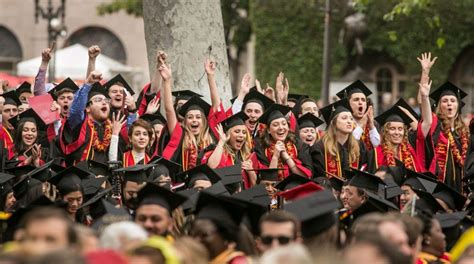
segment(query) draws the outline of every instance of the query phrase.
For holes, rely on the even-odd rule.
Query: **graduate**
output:
[[[321,109],[322,114],[326,122],[327,126],[325,134],[320,141],[316,142],[311,149],[311,153],[314,169],[314,177],[326,176],[327,175],[345,178],[344,171],[353,168],[360,168],[367,163],[366,149],[363,143],[355,139],[353,135],[354,125],[354,120],[351,113],[349,103],[347,99],[343,99]]]
[[[297,134],[301,141],[309,145],[310,147],[314,145],[315,142],[321,139],[324,134],[323,132],[317,128],[324,123],[324,122],[317,117],[312,113],[307,113],[300,116],[297,121],[298,123],[298,127]]]
[[[161,115],[162,114],[158,112],[154,114],[145,114],[139,118],[146,121],[152,126],[153,133],[151,139],[150,146],[147,150],[148,156],[153,157],[158,155],[162,155],[162,152],[165,146],[164,143],[165,132],[167,132],[166,126],[167,120]]]
[[[15,176],[11,174],[1,173],[0,174],[0,212],[12,212],[14,206],[16,202],[16,199],[14,195],[13,186],[13,181]]]
[[[3,146],[7,151],[8,160],[14,157],[14,142],[13,137],[14,129],[8,121],[12,118],[18,115],[18,107],[21,103],[16,92],[17,91],[12,90],[1,95],[4,99],[3,107],[2,112],[2,126],[0,130],[0,138],[3,142]]]

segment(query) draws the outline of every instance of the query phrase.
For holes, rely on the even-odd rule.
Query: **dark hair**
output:
[[[13,191],[12,189],[11,191],[4,195],[1,195],[0,198],[0,211],[4,211],[5,209],[5,205],[7,198],[8,194],[12,193]]]
[[[56,98],[57,98],[63,94],[66,93],[73,93],[75,92],[71,89],[69,88],[66,88],[62,89],[56,92],[55,93]]]
[[[154,133],[153,127],[152,127],[148,121],[142,119],[138,119],[132,123],[128,130],[128,137],[131,138],[134,130],[137,127],[143,127],[148,133],[149,139],[149,143],[151,143],[152,136]]]
[[[286,211],[280,210],[275,210],[277,211],[272,211],[262,216],[259,222],[259,230],[262,225],[262,224],[266,222],[279,223],[291,222],[293,225],[293,232],[294,238],[298,237],[298,236],[300,232],[300,223],[298,219],[292,214]]]
[[[14,137],[15,150],[17,154],[21,154],[26,151],[27,147],[24,143],[22,139],[22,132],[26,122],[29,122],[34,123],[35,126],[37,131],[37,137],[36,141],[38,140],[39,134],[38,128],[37,124],[35,120],[31,118],[24,118],[19,121],[15,130]]]
[[[314,99],[307,97],[309,98],[304,98],[298,102],[300,103],[295,105],[299,109],[295,109],[297,114],[298,115],[302,113],[302,106],[304,103],[311,102],[315,103],[317,105],[316,99],[315,101]]]
[[[425,242],[426,244],[425,238],[424,240],[425,235],[430,235],[432,226],[433,215],[431,213],[421,210],[419,210],[417,216],[421,221],[423,224],[423,226],[421,234],[423,237],[422,245],[426,245]]]
[[[52,219],[53,218],[61,220],[66,224],[66,235],[70,246],[71,245],[75,245],[79,243],[79,239],[74,227],[74,224],[65,211],[65,210],[54,207],[47,206],[45,207],[40,207],[36,208],[29,212],[24,216],[20,222],[20,226],[22,226],[25,228],[33,222],[40,220]]]
[[[262,142],[262,146],[265,148],[269,147],[273,142],[273,140],[271,136],[268,132],[268,125],[267,127],[262,134],[261,138],[260,136],[260,141]],[[291,143],[296,144],[296,137],[294,133],[289,130],[288,133],[286,140],[290,141]],[[288,125],[289,127],[289,122]]]

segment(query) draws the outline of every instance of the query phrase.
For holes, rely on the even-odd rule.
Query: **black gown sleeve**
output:
[[[313,172],[313,178],[317,177],[326,176],[325,171],[325,166],[324,147],[322,141],[317,141],[310,149],[310,154],[312,162]]]
[[[313,173],[312,178],[315,176],[313,172],[314,172],[312,164],[312,160],[310,152],[310,146],[298,140],[296,145],[298,150],[298,158],[302,163],[303,166],[307,168]]]

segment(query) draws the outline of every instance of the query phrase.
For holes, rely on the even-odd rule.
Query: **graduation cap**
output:
[[[438,184],[433,192],[433,196],[445,202],[447,206],[453,210],[458,211],[462,211],[463,208],[466,202],[467,198],[455,190],[444,183],[440,182],[438,182]]]
[[[245,206],[239,201],[229,196],[218,196],[214,195],[204,192],[200,192],[195,211],[196,219],[208,219],[220,223],[225,226],[233,228],[237,228],[241,222],[246,210]]]
[[[2,173],[0,173],[0,197],[4,197],[13,190],[13,186],[11,182],[12,180],[15,176],[10,174]],[[1,200],[3,200],[2,198]]]
[[[228,190],[226,188],[224,184],[220,181],[219,181],[209,186],[211,187],[202,190],[202,192],[207,192],[205,193],[211,194],[217,196],[230,196],[230,194]]]
[[[101,230],[105,226],[107,226],[113,223],[124,221],[130,221],[132,218],[130,214],[122,207],[118,208],[112,203],[105,199],[100,199],[92,208],[88,209],[93,211],[96,217],[90,227],[95,230]]]
[[[244,109],[246,104],[251,103],[257,103],[262,106],[262,107],[264,111],[269,108],[269,107],[275,103],[274,101],[258,91],[255,87],[255,89],[251,88],[248,94],[244,97],[243,101],[243,105],[242,109]]]
[[[66,169],[57,174],[48,180],[51,184],[55,185],[61,194],[66,194],[72,191],[76,191],[78,188],[82,188],[81,184],[83,179],[89,179],[90,173],[79,168],[74,166]]]
[[[323,124],[324,122],[313,114],[311,113],[307,113],[298,118],[297,123],[298,121],[298,128],[300,129],[308,127],[316,128]]]
[[[116,85],[123,86],[132,96],[136,93],[134,91],[128,83],[123,77],[121,74],[118,74],[108,81],[103,85],[107,92],[108,92],[111,86]]]
[[[97,82],[92,85],[91,89],[88,94],[88,98],[87,101],[90,102],[91,98],[97,95],[103,95],[107,98],[110,98],[107,92],[103,86],[98,82]]]
[[[197,180],[204,180],[209,181],[213,184],[217,182],[222,179],[217,174],[217,173],[209,167],[208,166],[207,164],[203,164],[195,167],[180,174],[176,176],[179,179],[181,179],[185,181],[187,187],[192,189],[194,185]]]
[[[338,114],[342,112],[348,112],[352,113],[351,108],[349,102],[347,98],[345,98],[340,100],[326,106],[320,109],[321,114],[323,117],[328,127],[334,117]]]
[[[341,190],[342,192],[342,188],[346,181],[346,180],[340,177],[336,177],[335,175],[329,177],[329,180],[333,189],[340,192]]]
[[[74,94],[78,89],[79,91],[79,88],[72,79],[68,77],[49,91],[47,92],[55,99],[57,99],[58,94],[60,94],[60,92],[66,89],[71,90]]]
[[[277,189],[281,191],[283,191],[291,189],[299,185],[307,183],[311,181],[311,179],[295,174],[291,174],[277,184],[275,187]]]
[[[257,180],[258,182],[265,181],[270,181],[277,182],[279,181],[279,177],[278,173],[280,170],[284,170],[281,168],[264,168],[260,169],[256,169],[252,170],[255,171],[257,175]]]
[[[414,193],[415,192],[418,199],[416,199],[415,203],[415,209],[430,213],[430,214],[434,214],[440,210],[444,210],[432,194],[425,191],[414,189]]]
[[[438,213],[433,216],[439,221],[442,231],[445,235],[446,245],[447,251],[450,251],[459,238],[463,233],[463,228],[461,222],[467,217],[467,212],[456,212],[452,213]]]
[[[259,205],[263,207],[267,207],[267,209],[271,202],[271,200],[265,187],[266,186],[260,185],[256,185],[252,187],[235,194],[232,196],[234,197],[241,200],[254,203]]]
[[[84,202],[80,208],[81,209],[85,208],[93,204],[106,197],[113,189],[113,187],[109,187],[111,188],[104,189],[95,194],[93,197]],[[91,214],[91,215],[94,219],[97,218],[98,218]]]
[[[16,91],[18,95],[19,95],[26,92],[31,93],[32,93],[31,88],[31,83],[30,83],[26,81],[25,81],[16,88]]]
[[[179,111],[179,115],[183,116],[184,117],[188,111],[195,110],[199,110],[203,112],[206,117],[209,113],[212,106],[198,96],[193,96],[184,104],[180,107]]]
[[[284,210],[294,214],[301,222],[302,235],[304,239],[310,238],[322,233],[330,228],[337,223],[337,219],[335,211],[341,207],[340,202],[335,199],[331,191],[326,190],[315,193],[302,199],[284,205]]]
[[[386,185],[386,184],[382,179],[375,175],[370,173],[352,168],[350,169],[352,170],[346,170],[346,171],[349,175],[353,176],[348,180],[347,185],[358,187],[374,193],[377,193],[379,189],[379,185]]]
[[[105,177],[101,177],[99,178],[90,178],[83,180],[82,181],[83,195],[87,198],[84,200],[91,199],[89,197],[96,194],[102,189],[102,185],[106,182],[106,178]]]
[[[222,124],[223,129],[225,133],[231,128],[235,126],[241,125],[245,125],[245,122],[249,117],[242,111],[239,112],[227,118],[219,124]]]
[[[213,169],[215,173],[220,176],[222,183],[227,186],[228,185],[237,184],[242,182],[242,171],[241,164],[237,164],[231,166]]]
[[[186,197],[176,193],[174,193],[167,189],[153,183],[148,183],[137,193],[138,201],[138,207],[145,205],[158,205],[168,210],[170,214],[173,210],[186,201]]]
[[[324,188],[320,185],[312,181],[311,181],[304,184],[299,185],[293,188],[277,193],[278,196],[282,197],[287,201],[299,200],[307,196],[312,194],[312,193],[324,190]]]
[[[390,211],[398,211],[399,209],[396,205],[389,201],[383,198],[376,194],[370,192],[366,192],[367,196],[367,200],[358,208],[353,211],[352,214],[354,218],[355,219],[359,217],[368,213],[375,212],[379,212],[384,213]]]
[[[409,111],[411,115],[413,115],[414,118],[418,120],[420,119],[420,117],[418,113],[414,111],[412,107],[402,98],[400,98],[395,104],[395,106],[398,106],[404,108]],[[414,119],[413,121],[415,121]]]
[[[20,180],[16,182],[13,186],[14,193],[17,200],[21,200],[27,193],[30,190],[34,187],[42,184],[42,182],[28,176],[23,176]]]
[[[172,94],[175,98],[176,101],[181,100],[188,100],[194,96],[202,97],[203,96],[190,90],[181,90],[179,91],[173,91]]]
[[[9,119],[9,122],[15,129],[18,128],[18,124],[21,120],[30,121],[34,122],[36,124],[37,128],[40,132],[45,130],[47,126],[46,124],[36,112],[31,108],[30,108],[18,115]]]
[[[96,176],[100,176],[99,175],[107,177],[111,175],[108,164],[106,164],[92,160],[85,160],[76,164],[75,166],[85,171],[87,171]]]
[[[262,124],[270,125],[273,120],[280,118],[286,118],[286,116],[291,109],[287,106],[282,105],[278,104],[272,104],[262,115],[258,120],[259,123],[264,123]]]
[[[391,108],[378,116],[374,118],[380,126],[384,126],[386,123],[391,122],[402,122],[402,123],[407,126],[411,124],[410,123],[414,121],[402,110],[397,106],[392,106]]]
[[[18,107],[18,106],[22,104],[22,103],[19,98],[19,96],[16,90],[12,90],[2,94],[1,96],[3,96],[5,100],[4,101],[4,105],[13,105]]]
[[[363,93],[366,97],[372,94],[372,93],[368,87],[361,81],[360,80],[356,80],[345,88],[336,94],[339,98],[343,99],[344,98],[350,98],[351,95],[355,93]]]
[[[26,175],[30,172],[36,169],[37,168],[31,165],[21,165],[23,166],[6,167],[5,170],[6,171],[14,175],[18,178],[22,176]],[[16,160],[15,163],[18,163]]]
[[[184,190],[178,191],[177,194],[179,194],[187,198],[187,199],[181,206],[183,210],[185,215],[188,215],[192,213],[195,207],[200,193],[198,190],[194,189],[186,189]]]
[[[382,186],[383,192],[385,199],[391,199],[400,195],[404,192],[402,190],[400,187],[393,179],[389,178],[385,178],[384,182],[386,183],[386,186]]]
[[[125,182],[128,181],[139,183],[147,182],[148,178],[148,169],[151,168],[151,165],[147,165],[137,164],[139,165],[129,166],[131,167],[122,168],[114,170],[114,172],[123,172],[123,179]]]
[[[432,92],[429,96],[435,101],[435,107],[439,102],[439,101],[443,96],[448,95],[452,95],[457,97],[459,102],[459,109],[461,109],[461,100],[468,95],[467,94],[467,93],[462,90],[458,87],[456,86],[452,83],[448,81],[442,85],[436,90]]]
[[[160,156],[154,156],[149,162],[147,166],[151,167],[149,174],[149,181],[153,182],[153,181],[157,180],[160,176],[164,174],[169,173],[169,176],[173,179],[175,179],[175,175],[180,171],[181,167],[181,165],[177,163]]]
[[[156,124],[160,124],[165,125],[167,122],[166,118],[158,111],[157,113],[153,114],[145,114],[142,116],[139,118],[149,122],[152,126]]]
[[[437,180],[438,179],[429,177],[421,173],[418,173],[412,170],[407,169],[407,174],[406,178],[402,184],[403,185],[407,185],[411,187],[412,189],[416,189],[424,191],[431,193],[434,191],[437,185]]]
[[[39,167],[36,168],[26,174],[26,175],[36,179],[42,182],[45,182],[49,180],[49,179],[52,175],[52,173],[50,169],[51,166],[54,162],[54,160],[52,160],[48,162]]]

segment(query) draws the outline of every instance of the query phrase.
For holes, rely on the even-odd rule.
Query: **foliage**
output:
[[[114,13],[124,10],[127,14],[132,15],[138,17],[142,17],[143,15],[142,0],[113,0],[112,2],[108,3],[103,3],[98,6],[97,9],[99,15],[111,14]]]

